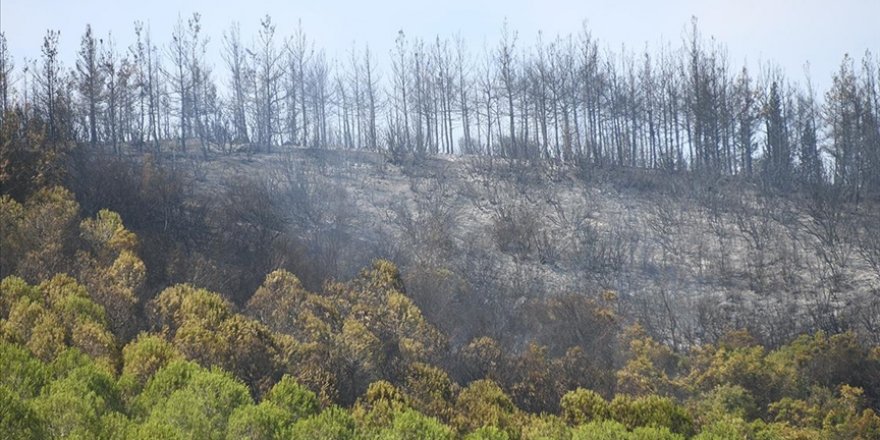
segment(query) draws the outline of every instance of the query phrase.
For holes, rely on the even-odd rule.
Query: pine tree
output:
[[[76,72],[78,91],[83,102],[88,120],[88,138],[92,148],[96,148],[98,142],[97,119],[101,104],[104,85],[103,72],[99,65],[99,42],[94,36],[91,25],[87,25],[85,32],[82,37],[76,65]]]

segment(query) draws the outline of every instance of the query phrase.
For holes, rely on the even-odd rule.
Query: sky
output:
[[[519,35],[520,46],[533,46],[539,30],[549,39],[556,35],[578,34],[585,21],[599,44],[619,54],[623,46],[629,51],[643,51],[647,46],[653,53],[662,43],[679,47],[691,17],[697,16],[701,33],[725,44],[733,68],[746,64],[754,71],[771,60],[791,78],[802,82],[807,61],[813,85],[820,90],[827,88],[845,52],[860,60],[867,49],[880,57],[880,0],[550,0],[536,1],[514,0],[443,0],[439,1],[395,0],[249,1],[173,0],[126,1],[114,0],[1,0],[0,5],[0,30],[4,31],[17,66],[21,66],[23,58],[37,59],[43,36],[47,28],[61,30],[61,52],[66,66],[73,67],[79,39],[88,22],[99,36],[111,31],[119,47],[134,41],[133,22],[140,19],[150,25],[155,42],[166,44],[176,19],[200,11],[206,35],[210,36],[209,59],[221,71],[220,49],[222,33],[234,20],[240,23],[244,39],[255,37],[260,18],[269,13],[282,36],[292,34],[300,18],[308,36],[331,57],[346,59],[353,43],[361,47],[368,42],[381,67],[388,63],[388,54],[400,29],[410,38],[419,36],[427,40],[460,34],[474,53],[497,42],[504,19]]]

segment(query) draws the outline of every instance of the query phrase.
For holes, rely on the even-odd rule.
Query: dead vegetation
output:
[[[523,331],[519,309],[532,300],[575,295],[591,298],[605,291],[618,292],[618,307],[627,319],[640,322],[650,333],[675,347],[714,341],[731,330],[746,329],[767,344],[781,343],[802,332],[852,330],[869,339],[877,341],[880,278],[876,205],[842,203],[829,194],[772,194],[735,178],[710,179],[651,170],[586,168],[532,161],[514,161],[488,157],[431,157],[396,166],[375,153],[295,149],[270,155],[228,156],[204,162],[198,168],[174,166],[178,187],[199,186],[182,199],[149,202],[170,204],[170,226],[198,228],[193,222],[181,224],[177,217],[192,218],[195,211],[214,234],[181,249],[200,255],[221,255],[190,267],[205,284],[236,297],[272,268],[287,267],[300,274],[305,285],[318,286],[326,279],[349,277],[373,258],[384,257],[400,263],[412,297],[456,342],[487,334],[517,344],[532,338]]]

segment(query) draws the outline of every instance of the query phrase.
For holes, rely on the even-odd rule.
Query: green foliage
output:
[[[508,440],[511,438],[506,431],[504,431],[494,426],[484,426],[464,436],[464,440]]]
[[[80,228],[82,238],[91,246],[96,257],[108,264],[114,260],[121,252],[134,250],[137,245],[137,237],[125,228],[119,214],[106,209],[101,209],[94,219],[86,219],[81,222]]]
[[[272,356],[285,362],[297,358],[296,365],[290,365],[288,370],[302,383],[320,393],[322,400],[329,396],[337,396],[337,402],[350,404],[373,382],[383,379],[400,383],[411,371],[411,365],[435,359],[446,347],[445,337],[425,319],[418,307],[404,294],[399,271],[391,262],[379,260],[352,281],[327,283],[320,295],[305,290],[299,280],[289,272],[278,270],[270,273],[246,306],[247,315],[264,322],[270,329],[298,339],[297,344],[285,344],[286,352],[278,346]]]
[[[419,412],[411,409],[395,413],[391,426],[384,429],[376,436],[377,440],[450,440],[455,439],[454,431],[449,427],[444,425],[436,419],[431,417],[426,416]]]
[[[802,428],[796,427],[783,423],[771,423],[767,424],[761,423],[756,423],[755,430],[755,438],[762,440],[825,440],[825,438],[819,430],[810,428]]]
[[[218,294],[186,285],[178,285],[165,289],[151,304],[152,312],[163,325],[165,331],[170,333],[173,344],[186,358],[194,360],[204,366],[218,366],[231,372],[251,386],[262,388],[272,381],[279,368],[276,364],[279,352],[274,336],[265,325],[232,312],[232,305]]]
[[[604,420],[600,421],[593,421],[579,426],[574,429],[572,435],[572,440],[626,440],[630,438],[630,433],[624,425],[618,422],[611,420]]]
[[[458,387],[449,377],[445,371],[437,367],[423,363],[413,363],[410,367],[405,380],[404,388],[410,404],[416,409],[426,414],[448,422],[454,417],[454,397]]]
[[[48,432],[54,437],[73,437],[94,438],[103,435],[104,427],[101,418],[111,413],[123,411],[122,400],[114,378],[108,373],[93,364],[76,368],[63,377],[51,383],[46,391],[33,402],[37,413],[46,423]]]
[[[710,391],[703,394],[692,403],[693,411],[699,423],[704,425],[732,417],[744,420],[755,418],[758,413],[756,404],[750,393],[739,385],[731,385],[725,384],[717,386]]]
[[[571,438],[573,440],[684,440],[685,436],[671,432],[668,428],[664,427],[650,426],[644,426],[638,427],[629,432],[623,424],[618,422],[609,420],[595,421],[581,425],[574,429]]]
[[[2,273],[18,273],[31,282],[45,281],[39,285],[42,295],[29,295],[34,301],[41,297],[43,305],[54,309],[69,330],[77,314],[82,314],[119,336],[127,336],[132,327],[135,303],[146,276],[145,266],[135,253],[138,238],[125,228],[119,215],[107,210],[101,210],[94,219],[83,220],[77,228],[79,206],[69,191],[59,187],[38,190],[21,206],[4,195],[2,203],[9,212],[0,217],[0,222],[16,235],[8,235],[6,228],[0,236],[0,246],[4,248]],[[13,301],[8,298],[0,300],[0,313],[7,315]]]
[[[64,350],[65,344],[65,336],[62,324],[54,315],[47,313],[42,313],[34,324],[33,331],[30,338],[27,343],[27,347],[40,358],[45,360],[54,358],[59,353]]]
[[[247,388],[227,373],[216,370],[209,371],[197,369],[191,375],[184,386],[170,393],[166,400],[158,402],[151,411],[149,419],[165,425],[173,426],[190,438],[211,439],[225,439],[228,420],[230,416],[238,407],[252,403]]]
[[[48,367],[33,356],[26,350],[16,345],[5,342],[0,342],[0,385],[5,386],[6,390],[12,392],[21,399],[30,399],[37,396],[50,379],[50,372]]]
[[[103,416],[101,420],[103,436],[103,438],[110,440],[126,440],[132,438],[138,425],[124,414],[117,412],[111,412]]]
[[[368,281],[371,287],[378,289],[386,289],[401,292],[403,292],[403,282],[400,272],[395,264],[388,260],[382,259],[378,259],[372,262],[371,269],[366,269],[362,272],[361,276]]]
[[[363,396],[357,401],[352,411],[353,415],[360,425],[368,429],[384,428],[390,425],[395,415],[408,408],[403,394],[392,384],[384,380],[380,380],[370,384]]]
[[[709,390],[718,385],[725,384],[738,386],[747,391],[755,400],[759,408],[764,408],[787,389],[792,389],[789,379],[793,372],[785,365],[774,366],[768,362],[764,348],[760,346],[754,346],[733,348],[723,347],[716,348],[706,347],[696,355],[695,368],[688,379],[698,388]]]
[[[61,378],[65,377],[73,371],[81,367],[86,367],[94,365],[94,360],[80,350],[75,348],[67,348],[54,358],[49,366],[54,378]]]
[[[66,327],[71,329],[84,322],[93,322],[102,326],[105,324],[106,320],[103,307],[95,303],[86,296],[66,295],[56,299],[52,305],[62,322]]]
[[[822,422],[820,416],[821,410],[818,406],[803,400],[786,397],[769,405],[768,412],[773,418],[774,421],[789,423],[794,426],[809,427],[820,427]]]
[[[685,436],[680,434],[674,433],[665,427],[643,426],[644,427],[639,427],[633,430],[629,438],[632,440],[685,440]]]
[[[875,372],[880,371],[880,359],[871,357],[869,348],[859,342],[854,334],[850,332],[832,335],[820,331],[812,335],[802,335],[792,342],[767,355],[768,371],[784,371],[786,383],[790,384],[787,391],[792,394],[814,385],[835,389],[844,384],[861,388],[874,399],[873,405],[880,403],[880,383]]]
[[[522,440],[569,440],[572,434],[569,426],[559,417],[552,415],[542,415],[538,416],[531,416],[526,424],[522,427],[521,436]]]
[[[298,336],[303,336],[308,333],[304,326],[300,315],[307,311],[310,294],[303,287],[299,279],[294,275],[284,270],[276,270],[267,275],[264,282],[257,290],[248,302],[247,309],[248,314],[275,330]]]
[[[555,366],[549,359],[547,347],[539,345],[533,342],[529,344],[526,350],[514,359],[512,367],[516,377],[509,387],[511,393],[518,407],[530,412],[552,411],[557,413],[561,396],[558,390],[558,377],[555,377]]]
[[[275,384],[267,394],[263,397],[263,403],[270,403],[281,409],[285,415],[285,422],[289,424],[295,422],[299,419],[309,417],[318,413],[319,407],[319,403],[315,394],[298,383],[292,377],[285,375],[279,382]]]
[[[297,277],[281,269],[270,273],[240,315],[230,301],[215,292],[185,284],[168,287],[144,307],[151,330],[131,339],[146,324],[135,317],[148,273],[137,252],[138,238],[125,228],[121,217],[108,209],[80,222],[72,194],[60,187],[36,191],[24,204],[0,195],[0,240],[4,280],[0,281],[0,430],[4,438],[205,439],[355,439],[681,439],[691,436],[700,439],[880,439],[880,419],[875,412],[880,394],[880,349],[863,346],[853,333],[804,335],[787,345],[768,351],[743,332],[731,332],[716,346],[704,345],[676,354],[635,327],[622,336],[614,332],[603,336],[605,343],[619,337],[630,345],[619,371],[594,361],[588,345],[569,348],[562,357],[537,342],[512,355],[493,339],[479,336],[459,349],[454,378],[470,384],[463,388],[440,366],[449,354],[446,337],[431,324],[405,291],[400,271],[390,261],[378,260],[351,281],[326,283],[320,294],[307,291]],[[547,314],[562,313],[572,304],[560,302]],[[613,310],[596,309],[609,322],[616,321]],[[617,394],[610,403],[590,387],[607,395],[616,387]],[[331,405],[335,403],[353,404],[350,410]],[[257,405],[250,396],[263,396]],[[121,351],[119,341],[130,341]]]
[[[291,417],[288,412],[273,403],[265,401],[257,405],[246,405],[238,407],[229,417],[226,435],[227,440],[249,439],[254,440],[264,440],[281,439],[285,430],[290,426]]]
[[[469,432],[485,426],[494,426],[504,430],[513,437],[518,437],[515,419],[517,415],[517,409],[510,398],[497,384],[488,380],[479,380],[472,383],[462,390],[457,399],[455,407],[457,413],[453,423],[460,432]]]
[[[121,382],[131,381],[137,393],[155,373],[173,361],[181,359],[182,355],[168,342],[159,335],[143,333],[123,348],[123,365]]]
[[[689,415],[682,407],[678,405],[670,398],[651,395],[634,398],[626,395],[617,395],[610,404],[610,412],[613,419],[623,424],[630,429],[646,426],[655,427],[665,427],[678,434],[691,435],[693,428],[693,424]]]
[[[741,418],[733,417],[727,417],[718,419],[713,422],[703,427],[700,433],[693,438],[696,440],[720,440],[744,438],[752,438],[753,434],[752,430],[748,424]]]
[[[142,415],[146,415],[150,413],[156,405],[168,399],[172,393],[185,387],[190,381],[192,377],[200,368],[198,365],[192,362],[181,360],[171,362],[164,367],[158,370],[154,376],[148,381],[142,393],[137,396],[134,405],[135,410]]]
[[[112,263],[107,266],[86,266],[81,275],[89,284],[94,300],[103,306],[107,314],[109,326],[118,337],[123,338],[129,337],[136,327],[137,322],[132,320],[136,303],[146,278],[146,269],[144,263],[132,252],[128,250],[122,250]]]
[[[85,288],[72,277],[63,275],[57,275],[35,287],[27,286],[21,279],[13,278],[4,281],[3,304],[11,304],[8,314],[2,322],[3,333],[11,340],[23,343],[36,355],[43,360],[52,360],[68,346],[76,347],[102,363],[107,369],[114,369],[118,358],[118,352],[115,339],[107,329],[104,308],[91,300]]]
[[[491,338],[487,337],[480,337],[473,340],[461,349],[460,354],[460,362],[464,365],[470,367],[469,376],[473,378],[485,378],[494,380],[498,379],[500,375],[499,370],[503,368],[502,361],[503,357],[502,350],[498,342]]]
[[[351,440],[356,438],[356,425],[354,420],[350,414],[345,410],[335,406],[331,406],[323,411],[319,414],[313,416],[299,421],[291,427],[287,438],[302,439],[325,440]]]
[[[574,425],[579,425],[591,422],[595,420],[601,420],[609,417],[609,410],[608,403],[603,397],[591,390],[579,388],[579,389],[566,393],[562,398],[560,404],[562,417],[568,423]]]
[[[230,317],[232,313],[230,304],[217,294],[185,284],[166,288],[152,301],[151,308],[158,321],[168,329],[174,331],[188,322],[197,322],[209,328],[216,328],[224,320]]]
[[[624,367],[617,371],[617,391],[631,395],[668,394],[671,390],[673,385],[668,372],[677,363],[677,359],[669,348],[647,336],[639,326],[629,329],[629,358]]]
[[[20,277],[14,276],[9,276],[0,281],[0,316],[7,319],[13,305],[18,302],[21,298],[25,298],[33,302],[41,302],[42,296],[41,292],[35,287],[30,285]]]
[[[132,438],[139,440],[150,440],[154,439],[173,440],[185,440],[191,438],[178,427],[170,424],[163,421],[150,419],[138,425],[136,430],[134,430]]]
[[[32,407],[28,401],[22,399],[21,395],[8,387],[4,383],[0,385],[0,433],[3,433],[4,438],[11,440],[40,440],[47,437],[47,430],[43,421]]]

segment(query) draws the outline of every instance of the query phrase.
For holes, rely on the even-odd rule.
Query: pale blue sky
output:
[[[810,61],[814,84],[821,89],[828,84],[844,53],[848,52],[858,59],[869,48],[877,57],[880,50],[880,0],[680,0],[666,1],[554,0],[534,1],[512,0],[445,0],[433,2],[412,0],[362,1],[325,0],[321,1],[243,1],[227,2],[204,0],[183,1],[155,0],[134,2],[105,0],[1,0],[0,5],[0,27],[5,31],[16,64],[20,66],[22,57],[38,58],[42,36],[47,28],[60,29],[62,34],[61,48],[67,65],[72,66],[77,44],[87,22],[101,35],[111,30],[120,45],[128,45],[133,39],[133,21],[138,19],[150,22],[155,42],[164,45],[179,13],[186,17],[194,11],[202,13],[206,33],[212,38],[210,50],[217,65],[222,31],[233,21],[240,21],[245,39],[255,35],[260,16],[271,14],[282,36],[291,33],[300,17],[308,34],[332,56],[344,57],[353,41],[370,44],[380,63],[384,65],[398,29],[403,29],[408,35],[432,39],[435,35],[450,36],[459,31],[468,42],[472,52],[480,50],[485,39],[494,45],[502,22],[506,16],[511,27],[520,33],[520,44],[532,45],[539,29],[549,36],[578,32],[586,19],[595,37],[617,53],[623,43],[630,50],[642,50],[646,43],[654,49],[662,40],[679,45],[686,25],[692,15],[698,16],[703,36],[713,36],[727,45],[732,65],[739,66],[746,60],[756,69],[758,60],[774,60],[792,78],[802,80],[804,62]]]

